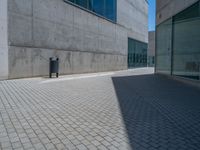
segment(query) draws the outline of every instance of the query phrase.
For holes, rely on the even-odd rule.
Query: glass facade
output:
[[[172,44],[172,40],[171,42],[172,34],[172,19],[170,19],[160,24],[162,25],[157,26],[156,37],[156,50],[157,48],[156,55],[156,71],[163,73],[170,74],[171,74],[171,62]]]
[[[195,3],[195,4],[176,15],[171,18],[158,26],[157,27],[156,50],[157,48],[156,55],[156,71],[159,72],[166,73],[178,76],[180,76],[200,80],[200,2]]]
[[[129,68],[146,67],[147,65],[147,43],[145,43],[135,40],[131,38],[128,38],[128,68]]]
[[[114,22],[116,22],[116,18],[117,18],[116,16],[117,12],[116,14],[117,8],[117,1],[115,0],[63,0],[66,1],[71,2],[88,10],[92,12],[105,18]]]
[[[155,56],[148,56],[148,60],[147,58],[148,63],[147,61],[148,67],[154,67],[155,63]]]

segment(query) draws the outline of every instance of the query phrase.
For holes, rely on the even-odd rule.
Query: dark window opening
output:
[[[64,1],[73,3],[86,9],[92,12],[94,12],[94,13],[114,22],[116,22],[116,16],[117,12],[116,14],[117,8],[117,1],[115,0],[64,0]]]

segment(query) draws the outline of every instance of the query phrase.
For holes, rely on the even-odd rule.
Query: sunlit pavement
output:
[[[0,81],[0,149],[4,150],[13,149],[19,150],[20,149],[36,150],[49,149],[61,149],[66,150],[81,149],[79,150],[89,149],[93,150],[97,149],[101,150],[105,149],[132,150],[200,150],[200,90],[191,86],[171,79],[165,76],[157,75],[153,75],[153,68],[143,68],[125,71],[76,75],[63,76],[57,79],[40,78]]]

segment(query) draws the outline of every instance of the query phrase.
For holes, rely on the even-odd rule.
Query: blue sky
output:
[[[149,26],[149,31],[154,31],[155,29],[155,10],[156,12],[155,7],[156,3],[155,5],[156,0],[148,0],[149,2],[149,24],[148,22]]]

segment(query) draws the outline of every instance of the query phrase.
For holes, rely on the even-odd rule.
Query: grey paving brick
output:
[[[87,149],[92,150],[97,150],[99,149],[95,146],[93,145],[89,145],[88,144]]]
[[[111,143],[106,141],[106,140],[100,142],[102,143],[102,144],[107,147],[110,145],[111,145]]]
[[[9,142],[1,142],[1,147],[4,149],[8,147],[11,147],[11,143]]]
[[[90,142],[92,143],[92,144],[96,146],[102,145],[101,144],[99,141],[95,140],[94,140]]]
[[[25,149],[33,148],[33,147],[32,143],[28,142],[29,143],[24,143],[22,144]],[[37,144],[33,144],[36,145],[41,144],[39,143],[35,143]]]
[[[45,148],[49,150],[52,149],[52,150],[56,148],[55,147],[52,143],[47,143],[49,144],[45,144]]]
[[[22,148],[22,144],[19,142],[14,142],[13,141],[12,146],[14,149],[21,148]]]
[[[87,150],[86,146],[82,144],[76,146],[78,150]]]
[[[54,144],[56,145],[56,149],[61,150],[65,150],[66,149],[64,145],[65,144],[60,143],[58,144]]]
[[[76,79],[71,80],[67,77],[62,77],[58,79],[51,79],[41,78],[0,81],[0,149],[6,150],[7,149],[51,149],[68,150],[87,149],[91,150],[100,149],[137,150],[149,150],[153,149],[157,150],[199,150],[200,132],[200,91],[196,88],[160,75],[152,75],[152,69],[137,69],[126,71],[116,72],[112,75],[107,75],[99,77]]]
[[[97,147],[99,148],[97,149],[102,150],[107,150],[107,148],[103,145],[101,145]]]

